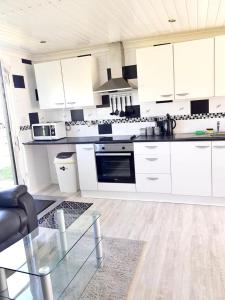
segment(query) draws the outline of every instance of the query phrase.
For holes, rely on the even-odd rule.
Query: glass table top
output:
[[[39,227],[25,237],[6,249],[0,253],[0,268],[8,269],[14,271],[32,275],[41,276],[51,273],[63,259],[67,256],[70,251],[80,247],[81,239],[83,245],[89,245],[90,241],[94,241],[93,238],[94,237],[93,226],[100,216],[101,215],[97,212],[90,211],[83,214],[73,223],[69,227],[63,231],[58,229],[54,229]],[[94,250],[95,245],[93,245]]]

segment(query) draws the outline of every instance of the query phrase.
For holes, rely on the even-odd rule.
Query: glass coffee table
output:
[[[39,227],[22,239],[0,253],[0,299],[33,300],[74,299],[78,299],[81,295],[98,268],[102,267],[103,263],[102,245],[102,241],[100,229],[100,214],[96,212],[86,212],[67,228],[65,228],[64,215],[63,210],[59,209],[56,213],[57,221],[59,229],[54,229]]]

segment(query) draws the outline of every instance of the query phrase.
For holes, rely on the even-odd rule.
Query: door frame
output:
[[[9,109],[7,101],[6,90],[4,79],[2,66],[2,62],[0,60],[0,93],[1,93],[0,97],[2,100],[0,99],[3,110],[4,119],[5,121],[6,131],[8,143],[9,152],[11,163],[13,178],[15,184],[18,184],[18,178],[16,166],[16,161],[14,151],[12,136],[12,131],[9,113]]]

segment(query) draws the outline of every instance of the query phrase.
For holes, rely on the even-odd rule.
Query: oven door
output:
[[[33,139],[36,140],[50,140],[51,138],[51,130],[49,125],[33,125],[32,127]]]
[[[102,182],[125,183],[135,183],[134,157],[133,152],[128,152],[124,153],[96,153],[96,160],[97,172],[98,182]]]

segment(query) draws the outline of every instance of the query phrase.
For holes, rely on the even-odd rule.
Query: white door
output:
[[[69,108],[79,106],[87,106],[94,105],[93,85],[92,82],[92,57],[88,56],[84,57],[80,57],[62,60],[61,62],[62,66],[63,79],[65,92],[66,103],[66,107]]]
[[[65,108],[65,102],[63,82],[62,78],[61,65],[60,61],[51,61],[53,62],[40,63],[34,65],[36,81],[37,85],[39,99],[40,109]]]
[[[80,186],[81,191],[96,190],[97,190],[97,180],[96,165],[95,160],[94,145],[92,144],[79,144],[81,145],[76,145],[77,161],[78,166],[78,170]]]
[[[204,39],[185,42],[174,44],[174,63],[175,85],[175,99],[186,99],[199,98],[210,97],[214,96],[214,38]]]
[[[225,54],[224,56],[225,50],[225,36],[219,36],[215,37],[215,96],[225,96]]]
[[[141,102],[155,101],[172,100],[174,97],[174,92],[173,69],[173,49],[171,44],[167,45],[138,49],[136,53],[137,59],[138,86],[139,100]]]
[[[171,143],[171,162],[172,184],[172,193],[175,194],[187,195],[210,196],[211,194],[211,142],[206,142],[203,141],[199,142],[175,142]]]
[[[212,142],[212,178],[213,192],[213,196],[220,197],[225,197],[225,141],[214,141],[216,142]]]

